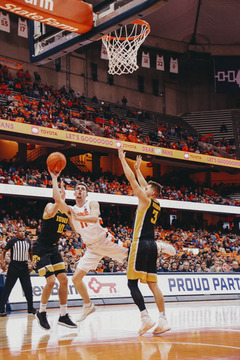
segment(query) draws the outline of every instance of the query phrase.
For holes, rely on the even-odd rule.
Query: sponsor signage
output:
[[[240,273],[169,273],[167,274],[158,274],[158,278],[159,286],[164,296],[205,295],[221,295],[234,294],[239,295],[240,291]],[[107,298],[111,299],[116,298],[131,298],[130,292],[127,286],[127,278],[125,272],[124,274],[104,275],[89,274],[83,279],[88,291],[90,298]],[[33,291],[33,300],[37,302],[41,300],[42,291],[45,284],[45,278],[37,276],[31,276]],[[26,302],[19,280],[18,280],[10,295],[9,302],[12,303],[19,303]],[[72,282],[72,278],[71,274],[68,278],[68,300],[77,300],[81,298],[74,286]],[[59,284],[57,280],[50,296],[50,301],[58,301],[58,296]],[[152,296],[151,292],[146,284],[139,284],[141,290],[144,296]]]
[[[0,7],[1,9],[29,19],[33,20],[64,30],[72,32],[81,33],[79,34],[85,33],[92,29],[93,25],[93,12],[92,5],[79,0],[8,0],[1,0]]]
[[[68,141],[74,143],[97,146],[107,148],[118,149],[122,143],[124,150],[144,154],[163,157],[188,161],[228,167],[239,168],[240,170],[240,162],[239,160],[199,154],[177,150],[162,148],[154,146],[123,141],[97,136],[90,135],[55,129],[45,128],[45,127],[26,124],[11,121],[0,119],[0,130],[41,137],[48,138],[48,139]]]

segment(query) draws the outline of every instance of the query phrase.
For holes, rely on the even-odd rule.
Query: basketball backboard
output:
[[[94,18],[93,20],[94,24],[93,28],[89,31],[81,35],[64,30],[60,30],[35,21],[30,20],[30,57],[31,61],[37,64],[43,64],[65,55],[68,53],[85,46],[93,42],[97,41],[100,37],[113,30],[129,23],[132,21],[150,14],[166,4],[167,0],[90,0],[86,3],[92,4],[93,8]]]

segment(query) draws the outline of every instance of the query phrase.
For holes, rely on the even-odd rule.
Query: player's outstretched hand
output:
[[[53,172],[49,170],[49,167],[48,170],[52,178],[52,179],[57,178],[58,178],[61,172]]]
[[[125,159],[126,152],[123,151],[123,148],[122,143],[118,150],[119,159],[121,160]]]
[[[134,166],[135,170],[140,170],[140,168],[142,160],[142,156],[141,155],[137,155],[136,159],[136,163],[135,161]]]

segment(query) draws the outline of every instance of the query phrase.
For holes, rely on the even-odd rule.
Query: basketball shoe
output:
[[[172,245],[162,241],[157,241],[156,244],[157,242],[157,247],[159,252],[162,252],[167,254],[171,256],[175,256],[176,255],[176,251],[175,247],[172,246]]]
[[[79,322],[80,322],[86,319],[87,316],[96,311],[96,308],[94,304],[92,303],[89,305],[83,304],[83,310],[82,314],[78,320],[76,321]]]
[[[172,329],[170,328],[172,327],[170,327],[166,318],[167,317],[160,317],[156,328],[154,329],[153,334],[156,335],[164,333]]]
[[[139,335],[142,335],[150,329],[155,325],[155,321],[153,321],[149,315],[145,315],[147,316],[142,316],[141,321],[141,327],[139,331],[138,330]]]
[[[61,325],[71,328],[77,328],[77,325],[75,323],[74,324],[67,313],[66,315],[62,316],[60,316],[58,320],[58,324]]]
[[[45,330],[49,330],[50,328],[50,326],[47,319],[47,313],[45,312],[41,312],[37,311],[35,315],[36,319],[37,319],[40,326]]]

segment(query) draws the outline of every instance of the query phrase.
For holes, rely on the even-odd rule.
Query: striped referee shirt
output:
[[[11,252],[11,261],[26,262],[28,261],[28,255],[31,251],[31,241],[28,239],[24,239],[12,238],[12,239],[8,241],[4,249],[4,250],[8,251],[10,248]]]

